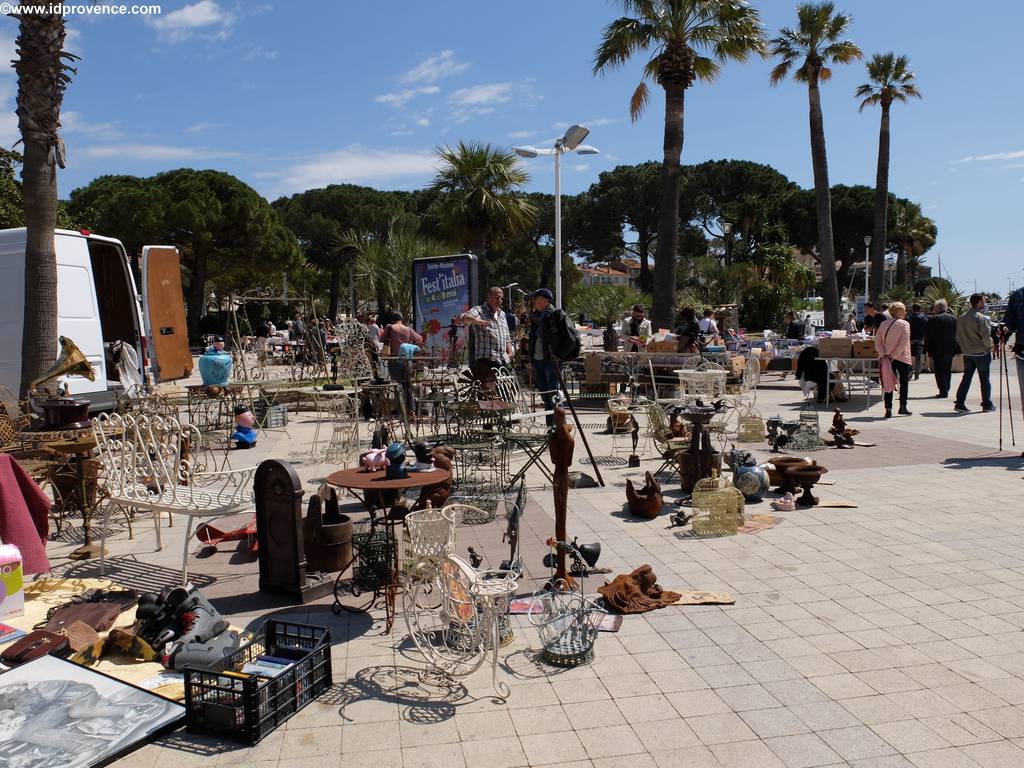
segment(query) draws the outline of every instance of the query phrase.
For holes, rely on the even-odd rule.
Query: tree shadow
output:
[[[969,469],[979,467],[995,467],[1018,472],[1024,471],[1024,457],[996,452],[995,453],[973,457],[963,457],[947,458],[942,462],[942,466],[952,469]]]

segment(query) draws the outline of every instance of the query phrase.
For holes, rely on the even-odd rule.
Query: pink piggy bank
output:
[[[386,456],[386,448],[380,448],[378,449],[372,449],[364,454],[361,459],[362,465],[371,471],[383,469],[387,466],[388,462]]]

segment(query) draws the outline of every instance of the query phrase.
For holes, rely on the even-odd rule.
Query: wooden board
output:
[[[193,361],[189,348],[178,249],[167,246],[147,246],[144,250],[144,303],[147,313],[147,332],[155,365],[159,367],[154,372],[158,381],[165,381],[186,378],[192,373]]]

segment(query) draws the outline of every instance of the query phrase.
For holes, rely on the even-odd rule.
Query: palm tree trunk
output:
[[[874,224],[870,249],[871,272],[869,289],[871,301],[877,301],[884,288],[884,259],[887,241],[887,222],[888,180],[890,160],[890,105],[883,102],[880,126],[875,195]]]
[[[808,84],[810,133],[813,173],[814,177],[819,243],[819,250],[821,261],[824,320],[827,329],[839,329],[840,314],[835,265],[835,260],[827,157],[819,88],[816,77]]]
[[[26,394],[30,383],[50,368],[57,354],[58,328],[57,297],[57,272],[54,231],[57,217],[57,196],[56,165],[50,153],[57,140],[60,111],[66,80],[62,81],[66,67],[60,58],[66,33],[61,13],[34,13],[19,16],[18,58],[14,63],[18,76],[17,112],[20,132],[25,146],[22,172],[24,215],[26,231],[21,377],[20,387],[22,395]]]
[[[652,319],[654,327],[673,328],[674,324],[676,289],[676,258],[678,246],[680,205],[679,198],[680,176],[680,161],[684,138],[684,102],[685,88],[678,86],[665,87],[665,112],[664,153],[661,177],[662,184],[654,275]]]
[[[638,277],[638,286],[641,291],[648,294],[651,290],[652,281],[649,263],[649,253],[650,243],[646,230],[638,231],[638,239],[637,246],[639,254],[640,268],[640,273]]]

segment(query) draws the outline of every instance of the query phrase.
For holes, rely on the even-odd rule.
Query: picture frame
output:
[[[146,690],[80,665],[51,656],[44,656],[0,674],[0,768],[48,768],[59,765],[69,768],[95,768],[106,765],[180,723],[186,717],[184,706]]]

